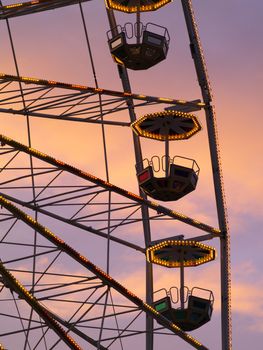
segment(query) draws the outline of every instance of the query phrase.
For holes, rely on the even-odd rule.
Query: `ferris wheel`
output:
[[[0,72],[1,113],[8,117],[19,116],[26,121],[27,143],[0,133],[1,148],[0,195],[1,212],[0,254],[0,349],[113,349],[129,350],[135,347],[150,350],[167,347],[171,343],[182,347],[214,350],[206,345],[204,336],[200,341],[198,331],[206,328],[212,319],[215,300],[214,291],[203,285],[188,286],[187,274],[189,270],[200,269],[215,260],[219,260],[220,270],[221,325],[219,331],[222,342],[213,349],[231,350],[230,244],[215,116],[212,94],[191,0],[182,0],[181,4],[190,44],[190,54],[193,60],[202,98],[188,101],[180,98],[147,95],[145,91],[132,91],[128,71],[136,71],[136,76],[146,70],[150,71],[160,63],[165,64],[173,36],[163,24],[142,21],[145,12],[148,19],[152,12],[174,5],[171,0],[105,0],[104,8],[108,22],[108,30],[105,36],[105,43],[116,65],[122,89],[108,89],[98,83],[93,53],[97,47],[92,47],[84,9],[97,0],[39,0],[22,3],[1,4],[0,18],[6,26],[16,73]],[[22,75],[12,30],[12,19],[51,10],[57,11],[68,6],[79,10],[94,81],[93,86]],[[32,138],[33,130],[31,121],[38,119],[84,125],[86,129],[95,126],[99,130],[105,169],[105,177],[97,175],[91,163],[87,171],[57,156],[35,148]],[[173,209],[173,204],[194,193],[197,187],[201,168],[197,160],[179,154],[171,154],[172,144],[195,137],[202,128],[198,114],[205,115],[217,212],[218,228]],[[128,131],[136,163],[133,174],[131,168],[126,172],[137,181],[137,190],[131,191],[129,185],[122,187],[111,182],[110,155],[107,131],[118,127]],[[143,139],[164,146],[164,155],[144,154]],[[159,285],[154,278],[169,270],[178,275],[176,286],[172,279],[169,286]],[[171,235],[157,235],[161,227],[169,228]],[[118,23],[115,16],[120,11],[125,24]],[[118,150],[123,159],[130,148]],[[136,268],[143,272],[129,280]],[[188,229],[183,235],[177,225],[183,225]],[[45,142],[49,143],[49,135],[43,135]],[[89,152],[97,153],[95,144]],[[212,245],[218,241],[219,251]]]

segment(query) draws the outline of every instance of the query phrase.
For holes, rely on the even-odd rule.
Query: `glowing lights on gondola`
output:
[[[137,6],[134,5],[134,1],[132,0],[124,0],[126,1],[120,0],[105,0],[106,6],[111,9],[123,12],[129,13],[133,13],[138,11],[142,12],[149,11],[153,11],[157,10],[162,7],[171,2],[173,0],[139,0],[139,5]]]
[[[182,266],[186,267],[197,266],[206,263],[215,259],[216,255],[215,249],[202,243],[194,241],[182,240],[166,240],[162,242],[147,248],[146,253],[147,261],[153,263],[163,266],[171,268],[181,267]]]
[[[135,133],[139,136],[158,140],[162,141],[169,140],[177,140],[188,139],[196,133],[201,130],[201,126],[196,117],[193,115],[185,112],[168,110],[154,113],[147,114],[143,116],[131,124],[131,127]],[[187,102],[180,100],[181,105]],[[162,129],[166,129],[166,133],[161,132]],[[186,124],[185,126],[181,126],[182,122]],[[151,124],[149,130],[147,130],[149,126],[149,122]],[[179,128],[175,132],[177,126],[178,124]]]

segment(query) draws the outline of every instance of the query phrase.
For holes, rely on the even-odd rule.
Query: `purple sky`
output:
[[[262,21],[263,5],[260,0],[224,0],[218,1],[194,0],[193,3],[212,86],[217,114],[220,144],[231,235],[232,284],[233,300],[233,349],[245,350],[253,343],[253,349],[260,350],[263,337],[263,278],[261,268],[263,239],[261,233],[263,208],[262,203],[262,131],[263,123],[259,113],[259,103],[262,99],[263,74],[262,65],[263,60]],[[92,74],[78,7],[71,7],[10,20],[21,75],[95,86]],[[200,97],[194,69],[189,50],[180,2],[176,0],[171,4],[154,13],[142,15],[142,21],[150,21],[167,27],[172,38],[167,60],[147,71],[129,72],[133,91],[144,94],[190,100]],[[102,147],[99,127],[75,123],[44,120],[32,120],[32,143],[34,147],[104,178]],[[205,129],[189,141],[175,142],[171,145],[171,153],[193,158],[197,161],[201,169],[199,184],[196,191],[181,201],[165,205],[216,227],[214,201],[206,134]],[[99,84],[103,88],[122,90],[115,65],[110,56],[106,40],[108,25],[103,1],[93,0],[83,5]],[[106,128],[108,139],[107,143],[110,163],[110,182],[137,193],[131,131],[117,127]],[[199,270],[199,275],[187,270],[187,282],[214,289],[218,296],[218,261]],[[23,118],[2,114],[1,119],[1,133],[26,143],[26,125]],[[213,321],[195,334],[213,350],[218,350],[219,301],[217,299]],[[15,70],[5,23],[1,21],[1,72],[15,74]],[[130,266],[129,277],[120,271],[120,279],[131,288],[142,275],[142,267],[136,257],[122,257]],[[164,151],[163,143],[142,140],[144,156],[162,155]],[[157,269],[156,286],[161,287],[163,282],[167,288],[173,284],[174,272]],[[153,235],[155,239],[177,234],[172,227],[159,228]],[[135,19],[134,15],[117,14],[117,21],[124,23]],[[205,125],[204,113],[198,113],[199,120]],[[138,285],[136,292],[143,297],[143,292]],[[180,342],[180,350],[189,349]],[[172,348],[167,344],[166,349],[175,348],[176,339]],[[191,227],[186,231],[191,237]],[[11,0],[2,2],[9,5]],[[48,135],[48,141],[43,135]],[[122,152],[125,146],[126,154]]]

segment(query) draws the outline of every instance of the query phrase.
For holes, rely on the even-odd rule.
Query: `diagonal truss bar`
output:
[[[0,134],[0,141],[2,145],[6,144],[13,147],[17,150],[19,150],[35,157],[41,160],[66,171],[79,177],[94,183],[110,191],[112,191],[132,200],[140,204],[145,204],[150,208],[154,210],[159,214],[163,214],[180,221],[202,230],[216,235],[217,237],[220,233],[220,230],[180,213],[162,206],[155,202],[143,199],[142,197],[138,195],[123,189],[108,182],[86,172],[76,168],[39,151],[22,144],[12,139]]]
[[[18,3],[11,4],[3,6],[0,7],[0,20],[2,19],[6,19],[25,15],[54,9],[67,6],[70,5],[78,4],[80,2],[86,2],[91,0],[33,0],[33,1]]]
[[[118,97],[121,97],[127,99],[131,99],[150,102],[156,102],[164,104],[179,105],[187,106],[192,107],[201,108],[205,107],[205,103],[202,102],[188,101],[180,99],[175,99],[171,98],[148,96],[146,95],[127,92],[122,92],[118,91],[92,87],[55,81],[29,77],[22,77],[7,74],[3,73],[0,73],[0,82],[2,83],[15,81],[28,84],[33,84],[46,87],[53,88],[55,87],[64,89],[68,89],[83,92],[88,92],[96,94]]]
[[[46,210],[29,203],[22,201],[18,199],[2,193],[0,191],[0,195],[4,196],[9,200],[16,203],[28,208],[32,210],[36,210],[40,213],[48,216],[58,220],[69,224],[84,230],[92,233],[96,235],[128,247],[140,252],[145,253],[145,249],[141,247],[126,240],[123,240],[117,237],[111,235],[111,236],[97,229],[95,229],[89,226],[88,227],[82,224],[65,218],[59,215]]]
[[[109,349],[100,344],[96,341],[83,332],[81,331],[72,324],[69,323],[64,320],[50,311],[48,311],[49,313],[52,317],[54,319],[66,327],[70,329],[70,331],[71,331],[76,334],[80,337],[87,341],[91,344],[95,346],[97,350],[105,350]]]
[[[23,212],[2,196],[0,196],[0,205],[2,206],[10,212],[17,218],[21,220],[35,230],[41,235],[47,239],[57,247],[63,251],[72,258],[99,278],[104,283],[118,292],[137,306],[148,315],[160,323],[165,327],[177,335],[195,348],[201,350],[208,350],[206,347],[190,335],[185,332],[176,325],[164,317],[151,306],[143,301],[113,278],[82,255],[57,236],[47,228],[42,225],[30,216]],[[12,286],[14,285],[16,291],[23,295],[27,293],[26,289],[23,293],[23,287],[19,287],[19,282],[13,281],[11,279]],[[35,298],[25,295],[31,303],[33,308],[39,308]],[[10,273],[6,271],[1,262],[0,267],[1,274],[3,268],[3,276],[8,276],[8,279],[12,277]],[[48,322],[49,316],[47,320]]]
[[[96,124],[103,124],[115,126],[128,126],[131,124],[126,122],[111,121],[105,120],[102,123],[100,120],[94,119],[96,120],[91,119],[87,119],[75,117],[66,116],[68,117],[66,117],[42,113],[32,112],[33,111],[28,112],[19,110],[9,109],[0,108],[0,112],[4,113],[20,115],[24,115],[26,114],[32,117],[46,118],[49,119],[57,119],[66,121],[85,122]]]
[[[32,294],[30,294],[24,286],[6,269],[0,260],[0,273],[3,278],[3,283],[9,288],[13,290],[31,306],[46,323],[71,349],[77,350],[81,350],[81,347],[77,344],[73,338],[66,333],[63,329],[49,314],[46,310],[37,300]]]

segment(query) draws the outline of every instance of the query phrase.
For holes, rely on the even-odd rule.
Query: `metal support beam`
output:
[[[73,84],[69,83],[43,79],[31,77],[17,76],[4,73],[0,73],[0,85],[9,82],[18,82],[23,83],[28,85],[31,84],[38,86],[43,86],[47,88],[56,88],[70,90],[74,91],[78,91],[82,93],[91,93],[95,95],[102,95],[118,97],[126,99],[131,109],[134,109],[132,101],[133,99],[143,101],[153,102],[157,102],[163,104],[186,106],[195,108],[198,110],[205,107],[205,103],[199,101],[201,100],[187,101],[182,99],[178,99],[163,97],[149,96],[139,93],[132,93],[129,82],[127,71],[124,66],[118,65],[119,72],[120,76],[123,81],[124,91],[119,91],[93,87],[77,84]],[[135,114],[132,119],[136,119]]]
[[[125,78],[126,91],[117,91],[94,87],[29,77],[17,76],[0,73],[0,96],[1,104],[0,112],[9,114],[29,116],[38,118],[55,119],[66,121],[70,121],[130,127],[131,122],[127,122],[126,112],[114,117],[115,113],[122,112],[127,109],[128,104],[134,115],[134,109],[151,105],[160,105],[160,109],[165,105],[169,105],[173,108],[180,108],[194,110],[204,108],[205,104],[199,100],[191,101],[169,98],[150,96],[130,92],[129,84]],[[21,94],[21,88],[17,89],[17,82],[23,89],[23,97]],[[124,77],[124,73],[120,75]]]
[[[30,305],[46,323],[59,337],[61,339],[68,345],[70,349],[81,350],[82,348],[77,344],[73,338],[67,334],[64,330],[49,314],[46,310],[37,300],[32,294],[28,292],[22,284],[16,280],[14,276],[6,269],[0,260],[0,274],[2,275],[4,283],[7,287],[14,291]]]
[[[221,231],[216,228],[210,226],[195,219],[193,219],[183,214],[170,209],[160,205],[156,202],[145,199],[141,196],[132,193],[88,173],[74,167],[60,160],[54,158],[46,154],[22,144],[12,139],[0,134],[0,145],[8,145],[12,147],[16,150],[22,151],[39,159],[58,168],[59,169],[64,170],[81,178],[87,180],[100,186],[108,190],[119,194],[140,204],[146,205],[148,209],[149,208],[154,210],[159,214],[163,214],[192,226],[199,229],[212,234],[219,238]]]
[[[143,204],[141,208],[141,212],[143,223],[143,229],[146,249],[150,245],[151,241],[151,235],[149,215],[149,211],[147,206]],[[153,272],[152,265],[146,261],[146,301],[150,306],[153,302]],[[146,350],[153,350],[153,320],[151,316],[147,314],[146,317]],[[128,75],[127,69],[122,65],[118,65],[118,69],[120,78],[122,82],[123,88],[125,93],[131,94],[131,88]],[[137,170],[142,171],[142,159],[143,161],[141,146],[139,137],[133,133],[133,141],[134,145],[135,157],[136,164],[140,164],[141,168]],[[117,34],[116,30],[116,26],[117,26],[113,10],[107,8],[107,13],[111,30],[113,35]],[[135,121],[136,117],[132,97],[127,100],[127,105],[129,113],[131,123]],[[139,188],[140,195],[143,199],[147,199],[147,197],[143,191]]]
[[[0,6],[0,20],[6,19],[14,17],[23,16],[29,14],[41,12],[67,6],[77,4],[80,2],[85,2],[90,1],[92,0],[33,0],[33,1],[17,3],[7,5],[3,6]]]
[[[150,305],[142,300],[97,266],[70,246],[63,240],[30,216],[15,206],[4,197],[0,195],[0,205],[16,217],[35,230],[46,239],[56,246],[60,250],[64,252],[96,276],[106,285],[113,288],[122,295],[136,305],[152,319],[154,319],[198,350],[208,350],[205,346],[190,335],[185,332],[178,326],[167,319]],[[30,295],[24,287],[18,283],[8,271],[4,268],[2,263],[0,263],[0,272],[7,280],[7,284],[12,286],[15,291],[23,298],[39,313],[41,317],[44,310],[41,310],[41,305],[37,300],[37,299]],[[55,331],[55,324],[59,327],[55,320],[48,314],[44,315],[52,320],[46,324],[51,324]],[[63,333],[69,337],[64,341],[71,341],[71,338],[65,332]],[[45,321],[47,320],[43,317]]]
[[[219,226],[221,233],[220,239],[221,245],[221,305],[222,317],[221,321],[222,337],[222,350],[232,350],[232,336],[231,313],[231,282],[230,259],[230,237],[228,228],[226,206],[224,198],[224,194],[223,181],[219,150],[215,111],[212,102],[212,92],[207,71],[198,31],[191,0],[182,0],[182,4],[190,41],[190,48],[203,98],[206,105],[205,110],[211,159],[213,176]]]

